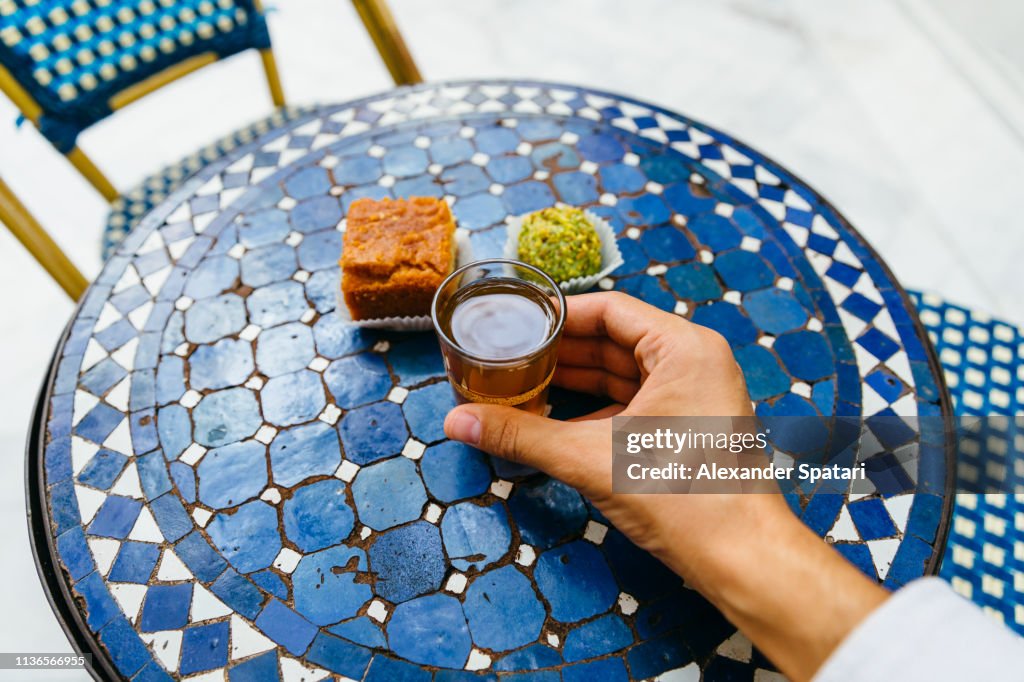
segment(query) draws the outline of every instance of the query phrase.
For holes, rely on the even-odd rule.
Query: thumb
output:
[[[551,468],[560,449],[564,449],[568,435],[574,425],[543,417],[507,406],[471,403],[458,406],[447,415],[444,424],[444,432],[450,439],[460,441],[478,448],[490,454],[552,473]]]

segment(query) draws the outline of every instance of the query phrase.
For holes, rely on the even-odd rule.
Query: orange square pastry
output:
[[[414,197],[407,199],[358,199],[351,204],[347,217],[341,262],[343,296],[353,320],[360,320],[396,316],[415,316],[429,314],[430,303],[435,291],[446,276],[452,272],[455,261],[455,224],[446,201],[427,197]]]

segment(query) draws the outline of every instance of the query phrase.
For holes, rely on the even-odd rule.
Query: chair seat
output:
[[[112,205],[102,237],[102,256],[105,261],[110,256],[117,245],[148,212],[165,199],[184,182],[200,170],[236,148],[252,141],[275,127],[280,126],[309,112],[312,108],[287,106],[277,110],[270,116],[240,129],[206,146],[149,177],[133,189],[121,195]]]
[[[1012,325],[949,303],[933,295],[912,292],[921,320],[935,345],[953,401],[956,414],[966,416],[1024,416],[1024,330]],[[1024,495],[982,495],[958,494],[940,573],[956,590],[1019,633],[1024,631]],[[1006,460],[990,461],[973,453],[960,452],[957,459],[957,478],[965,483],[985,478],[989,465],[1004,466]]]

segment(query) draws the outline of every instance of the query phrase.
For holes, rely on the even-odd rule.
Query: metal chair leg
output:
[[[0,181],[0,219],[68,295],[74,300],[78,300],[88,285],[88,281],[60,249],[47,232],[27,210],[1,178]]]
[[[72,164],[108,202],[113,202],[119,197],[119,193],[113,185],[85,153],[76,146],[69,152],[65,156]]]
[[[385,0],[352,0],[353,3],[396,85],[408,85],[422,82],[421,74],[410,53]]]
[[[285,98],[279,75],[278,69],[275,56],[272,49],[267,49],[259,50],[268,86],[274,106],[278,108],[285,106]]]

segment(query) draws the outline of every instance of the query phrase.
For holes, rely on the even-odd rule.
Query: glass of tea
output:
[[[431,309],[433,323],[440,342],[448,377],[460,402],[478,402],[514,406],[540,415],[545,409],[549,384],[556,366],[557,350],[565,319],[565,298],[557,284],[543,271],[531,265],[510,259],[489,259],[466,264],[447,277],[436,292]]]

